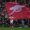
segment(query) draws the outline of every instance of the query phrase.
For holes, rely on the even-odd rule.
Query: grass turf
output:
[[[0,30],[30,30],[30,28],[0,28]]]

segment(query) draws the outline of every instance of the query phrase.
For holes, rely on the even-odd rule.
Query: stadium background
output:
[[[0,27],[4,27],[8,27],[7,22],[7,20],[9,20],[6,13],[5,7],[5,3],[8,2],[18,2],[22,4],[23,3],[29,7],[30,7],[30,0],[0,0]],[[20,19],[20,23],[21,25],[21,20],[24,20],[25,21],[25,25],[23,25],[25,26],[19,25],[23,27],[30,27],[30,19]],[[5,22],[5,23],[4,24],[4,22]],[[0,28],[0,29],[1,29],[2,28]],[[5,29],[6,28],[4,28],[4,29]],[[10,29],[10,28],[9,27],[9,29]],[[27,28],[24,28],[25,29]],[[22,28],[22,29],[23,29],[23,28]],[[29,29],[30,29],[30,28],[29,28]]]

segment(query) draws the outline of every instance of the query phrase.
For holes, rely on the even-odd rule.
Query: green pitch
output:
[[[30,30],[30,28],[0,28],[0,30]]]

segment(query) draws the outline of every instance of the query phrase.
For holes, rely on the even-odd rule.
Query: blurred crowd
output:
[[[6,12],[5,7],[4,7],[5,1],[0,1],[0,26],[2,26],[3,24],[5,24],[4,26],[6,25],[7,26],[9,27],[10,26],[10,23]],[[30,19],[18,19],[18,21],[14,21],[15,25],[17,25],[18,26],[19,25],[19,26],[24,26],[25,25],[25,26],[29,26],[30,27]],[[29,6],[30,7],[30,4],[28,4],[28,2],[30,3],[29,1],[26,2],[28,4],[27,6]],[[8,3],[10,0],[6,0]],[[21,3],[22,4],[23,2]],[[17,1],[18,2],[18,1]],[[26,5],[26,4],[25,4]]]

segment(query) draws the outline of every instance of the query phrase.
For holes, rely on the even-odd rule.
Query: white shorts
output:
[[[13,20],[10,20],[10,24],[13,24]]]

